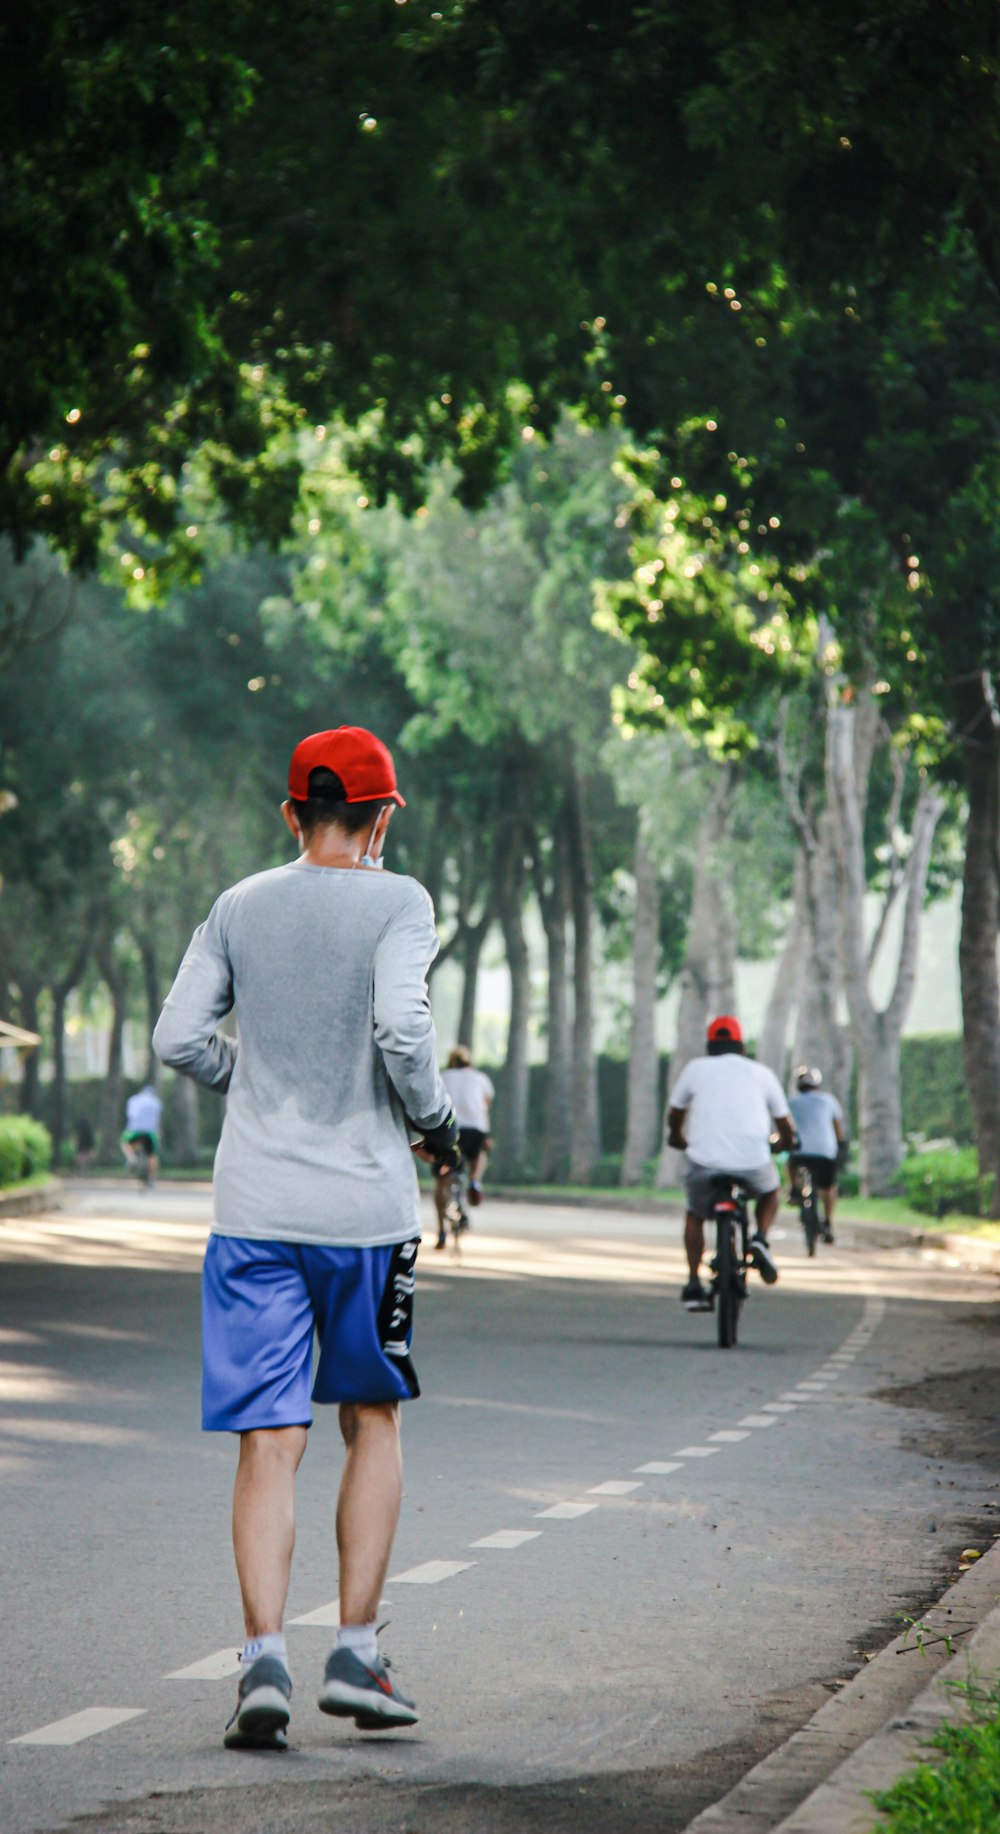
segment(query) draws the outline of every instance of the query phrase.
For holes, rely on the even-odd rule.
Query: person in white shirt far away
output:
[[[443,1081],[453,1104],[459,1131],[459,1143],[469,1171],[469,1203],[478,1206],[483,1200],[483,1180],[492,1143],[490,1136],[490,1109],[495,1096],[494,1086],[488,1075],[473,1066],[470,1049],[458,1044],[450,1053],[443,1075]],[[450,1173],[446,1172],[436,1178],[435,1199],[439,1231],[437,1246],[443,1248],[446,1238],[445,1221]]]
[[[668,1117],[669,1143],[686,1154],[685,1177],[687,1208],[684,1238],[690,1276],[680,1298],[689,1311],[711,1310],[712,1298],[698,1276],[704,1249],[704,1223],[712,1208],[712,1179],[722,1172],[740,1181],[755,1198],[755,1232],[750,1243],[750,1258],[768,1285],[779,1277],[766,1237],[780,1203],[780,1179],[770,1151],[770,1134],[776,1129],[782,1146],[789,1151],[795,1142],[787,1102],[777,1077],[765,1066],[746,1057],[741,1028],[733,1015],[720,1015],[708,1026],[706,1054],[685,1065],[670,1094]]]
[[[158,1171],[163,1103],[152,1083],[148,1083],[126,1101],[125,1126],[120,1143],[126,1161],[130,1168],[137,1162],[140,1147],[147,1154],[147,1186],[153,1183]]]

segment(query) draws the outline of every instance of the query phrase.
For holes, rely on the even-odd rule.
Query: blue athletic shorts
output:
[[[202,1423],[205,1431],[240,1431],[312,1423],[310,1396],[318,1403],[381,1403],[417,1397],[420,1391],[410,1354],[417,1240],[369,1248],[283,1243],[211,1234],[207,1247],[202,1280]],[[313,1381],[313,1334],[319,1339],[320,1354]]]

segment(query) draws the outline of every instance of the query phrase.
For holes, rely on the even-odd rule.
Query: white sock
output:
[[[241,1670],[246,1668],[263,1656],[275,1656],[288,1668],[286,1640],[283,1632],[265,1633],[245,1640],[240,1658]]]
[[[372,1662],[378,1655],[377,1637],[374,1620],[364,1625],[341,1625],[336,1632],[336,1647],[350,1649],[361,1661]]]

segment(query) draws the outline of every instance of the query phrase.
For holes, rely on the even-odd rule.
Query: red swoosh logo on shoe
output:
[[[392,1696],[392,1686],[391,1682],[381,1677],[374,1671],[366,1667],[366,1671],[371,1677],[381,1691],[391,1698]]]

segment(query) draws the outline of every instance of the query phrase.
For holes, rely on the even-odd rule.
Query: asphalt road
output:
[[[993,1408],[1000,1357],[995,1280],[910,1251],[866,1255],[835,1247],[806,1262],[794,1218],[785,1218],[778,1288],[755,1286],[735,1353],[715,1348],[712,1319],[681,1311],[679,1225],[641,1216],[494,1203],[483,1209],[459,1260],[422,1250],[414,1350],[425,1397],[405,1411],[407,1494],[385,1602],[385,1646],[423,1714],[414,1733],[367,1739],[317,1713],[313,1698],[336,1618],[332,1507],[340,1461],[335,1420],[320,1412],[300,1480],[299,1539],[289,1607],[294,1746],[287,1756],[223,1752],[241,1626],[227,1533],[233,1444],[198,1429],[198,1263],[210,1212],[206,1189],[91,1184],[71,1191],[61,1216],[0,1223],[0,1445],[4,1630],[0,1693],[0,1826],[5,1834],[43,1834],[84,1814],[91,1829],[292,1834],[344,1825],[357,1834],[504,1834],[523,1829],[670,1834],[812,1711],[908,1611],[930,1600],[998,1499]]]

